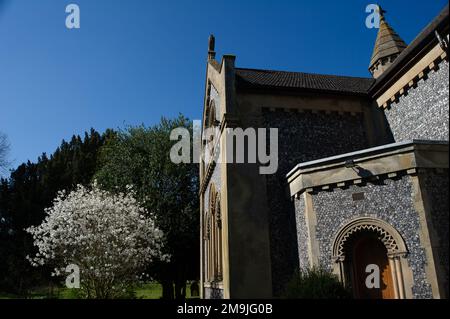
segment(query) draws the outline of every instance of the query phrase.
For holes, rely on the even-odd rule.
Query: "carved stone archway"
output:
[[[333,270],[339,277],[344,284],[348,284],[350,280],[347,259],[347,252],[346,245],[349,243],[350,239],[359,233],[367,231],[376,234],[378,239],[382,242],[386,249],[394,287],[395,298],[400,299],[405,299],[405,287],[403,275],[402,264],[405,264],[405,259],[408,251],[405,242],[397,230],[385,221],[370,217],[362,217],[353,220],[346,224],[338,231],[333,243],[332,255],[333,263]]]

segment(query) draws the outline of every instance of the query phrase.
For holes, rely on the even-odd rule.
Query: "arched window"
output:
[[[205,112],[204,127],[202,138],[202,150],[204,158],[206,163],[202,166],[206,168],[209,163],[215,160],[214,157],[215,152],[214,151],[216,138],[218,135],[218,122],[216,119],[216,108],[214,100],[211,100],[208,105]]]
[[[215,193],[215,188],[214,184],[211,184],[209,194],[209,207],[210,217],[209,221],[210,231],[210,239],[208,247],[209,253],[208,259],[209,265],[209,273],[208,275],[210,283],[215,280],[215,251],[216,236],[215,217],[214,205]]]
[[[206,235],[204,240],[205,254],[205,261],[204,265],[205,269],[205,278],[207,282],[217,282],[222,281],[223,262],[222,251],[222,224],[220,210],[220,195],[216,192],[213,183],[210,187],[209,196],[209,201],[207,217],[206,219],[207,227]]]
[[[216,113],[216,108],[215,101],[213,100],[211,100],[208,105],[205,114],[205,119],[204,126],[205,128],[209,128],[217,126]]]
[[[210,267],[211,269],[210,262],[210,253],[211,233],[211,220],[209,212],[206,215],[205,226],[205,230],[204,247],[205,261],[204,259],[205,277],[206,281],[210,281]]]
[[[208,123],[208,127],[212,127],[216,126],[216,109],[214,100],[212,100],[209,106],[209,110]]]
[[[216,221],[217,239],[216,249],[217,253],[216,259],[217,265],[217,269],[216,278],[218,281],[222,281],[223,264],[222,249],[222,235],[223,237],[222,230],[221,210],[220,203],[220,194],[217,193],[215,201],[215,219]]]
[[[211,214],[210,223],[210,232],[209,251],[209,282],[214,281],[214,251],[215,233],[214,220],[214,216],[215,215]]]

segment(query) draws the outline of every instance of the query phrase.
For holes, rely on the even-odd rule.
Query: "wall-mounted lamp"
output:
[[[356,165],[353,159],[350,159],[344,162],[346,163],[344,164],[346,168],[352,168],[356,166]]]
[[[449,50],[448,49],[448,44],[446,40],[440,36],[440,35],[436,29],[435,31],[435,35],[438,41],[441,48],[445,51]]]

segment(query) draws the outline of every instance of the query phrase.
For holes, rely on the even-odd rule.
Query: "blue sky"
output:
[[[223,54],[235,54],[238,67],[262,68],[357,76],[369,76],[367,69],[376,35],[376,29],[367,29],[364,23],[366,16],[365,7],[375,1],[365,0],[327,1],[239,0],[192,1],[112,0],[0,0],[0,130],[8,135],[12,146],[10,157],[14,167],[27,160],[35,161],[42,152],[52,153],[63,139],[69,139],[74,134],[81,134],[92,127],[102,132],[106,129],[141,124],[151,125],[159,121],[161,116],[174,117],[180,112],[193,119],[200,118],[203,98],[208,34],[215,33],[218,58]],[[388,21],[408,44],[446,5],[446,0],[420,1],[398,0],[377,2],[388,11],[386,15]],[[65,26],[65,7],[72,2],[78,4],[81,11],[81,30],[68,30]]]

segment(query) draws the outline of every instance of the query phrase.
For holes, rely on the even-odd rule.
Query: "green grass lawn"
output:
[[[45,287],[41,288],[38,288],[32,291],[32,292],[28,298],[35,299],[47,299],[51,298],[58,299],[77,299],[77,295],[76,290],[72,289],[55,287],[53,289],[49,287]],[[149,283],[145,283],[135,288],[135,299],[160,299],[162,296],[162,286],[158,283],[153,282]],[[19,297],[11,294],[5,294],[0,292],[0,299],[14,299]],[[195,298],[199,297],[191,297],[190,287],[187,284],[186,293],[186,299]]]
[[[147,283],[135,289],[136,297],[136,298],[141,299],[158,299],[162,297],[162,286],[158,283]],[[198,297],[192,297],[191,295],[190,286],[191,285],[187,284],[186,289],[186,299],[191,299],[200,298]]]
[[[16,296],[9,294],[5,293],[1,293],[0,291],[0,299],[14,299],[15,297]]]
[[[162,286],[158,283],[146,283],[135,289],[136,298],[139,299],[158,299],[162,297]]]
[[[0,292],[0,299],[26,299],[24,298],[31,299],[77,299],[76,291],[66,288],[52,287],[54,288],[48,287],[38,287],[33,290],[28,297],[22,297],[17,295],[5,293]]]

